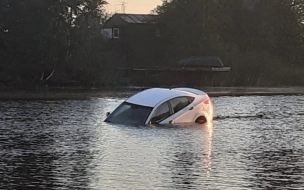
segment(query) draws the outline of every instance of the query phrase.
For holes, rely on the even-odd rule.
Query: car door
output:
[[[149,123],[152,124],[163,124],[174,123],[193,122],[193,117],[192,119],[193,114],[187,112],[189,112],[193,111],[189,107],[192,102],[193,102],[194,98],[185,96],[186,97],[182,97],[174,98],[164,103],[157,107],[152,116]]]
[[[194,122],[195,116],[197,115],[193,112],[195,112],[193,108],[192,102],[194,101],[194,97],[190,97],[186,96],[185,97],[181,97],[175,98],[170,100],[170,104],[172,108],[173,112],[173,116],[172,123],[185,123]]]
[[[166,101],[157,107],[152,115],[151,120],[150,118],[149,124],[163,124],[170,123],[170,119],[169,121],[170,116],[172,116],[172,110],[170,106],[169,101]]]

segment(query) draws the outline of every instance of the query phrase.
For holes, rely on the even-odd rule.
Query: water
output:
[[[118,125],[110,125],[103,122],[107,111],[112,111],[124,98],[95,98],[88,100],[50,101],[36,101],[0,102],[0,189],[86,189],[90,190],[101,189],[240,189],[304,189],[304,96],[251,96],[249,97],[219,97],[213,99],[215,108],[215,122],[203,125],[148,127],[138,127]]]

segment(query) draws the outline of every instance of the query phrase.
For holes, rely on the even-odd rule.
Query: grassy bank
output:
[[[7,100],[78,100],[94,98],[111,97],[120,97],[125,98],[130,96],[147,88],[145,87],[129,87],[110,91],[111,90],[59,90],[37,91],[2,91],[0,94],[0,100],[4,101]],[[304,95],[304,87],[295,87],[273,88],[264,88],[242,87],[206,87],[204,88],[198,88],[204,91],[212,97],[225,96],[253,96],[251,95],[260,96],[285,95]]]

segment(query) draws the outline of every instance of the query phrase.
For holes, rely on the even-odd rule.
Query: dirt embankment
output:
[[[0,100],[56,100],[79,99],[87,99],[97,97],[127,97],[140,91],[146,89],[146,87],[130,87],[111,91],[109,90],[87,90],[83,91],[67,90],[59,90],[54,91],[50,90],[38,91],[20,91],[16,90],[12,91],[4,91],[0,92]],[[249,96],[253,95],[258,96],[287,95],[304,95],[304,87],[293,87],[271,88],[265,88],[243,87],[202,87],[198,88],[208,93],[211,97],[224,96]]]

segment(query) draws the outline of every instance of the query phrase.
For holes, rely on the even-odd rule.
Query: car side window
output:
[[[170,101],[171,105],[174,112],[175,113],[179,111],[187,106],[193,102],[194,98],[192,97],[177,97],[179,98],[175,98],[171,100]]]
[[[157,124],[159,123],[170,116],[171,115],[169,106],[168,102],[164,102],[166,103],[161,104],[156,110],[154,113],[154,114],[151,120],[151,124]]]

